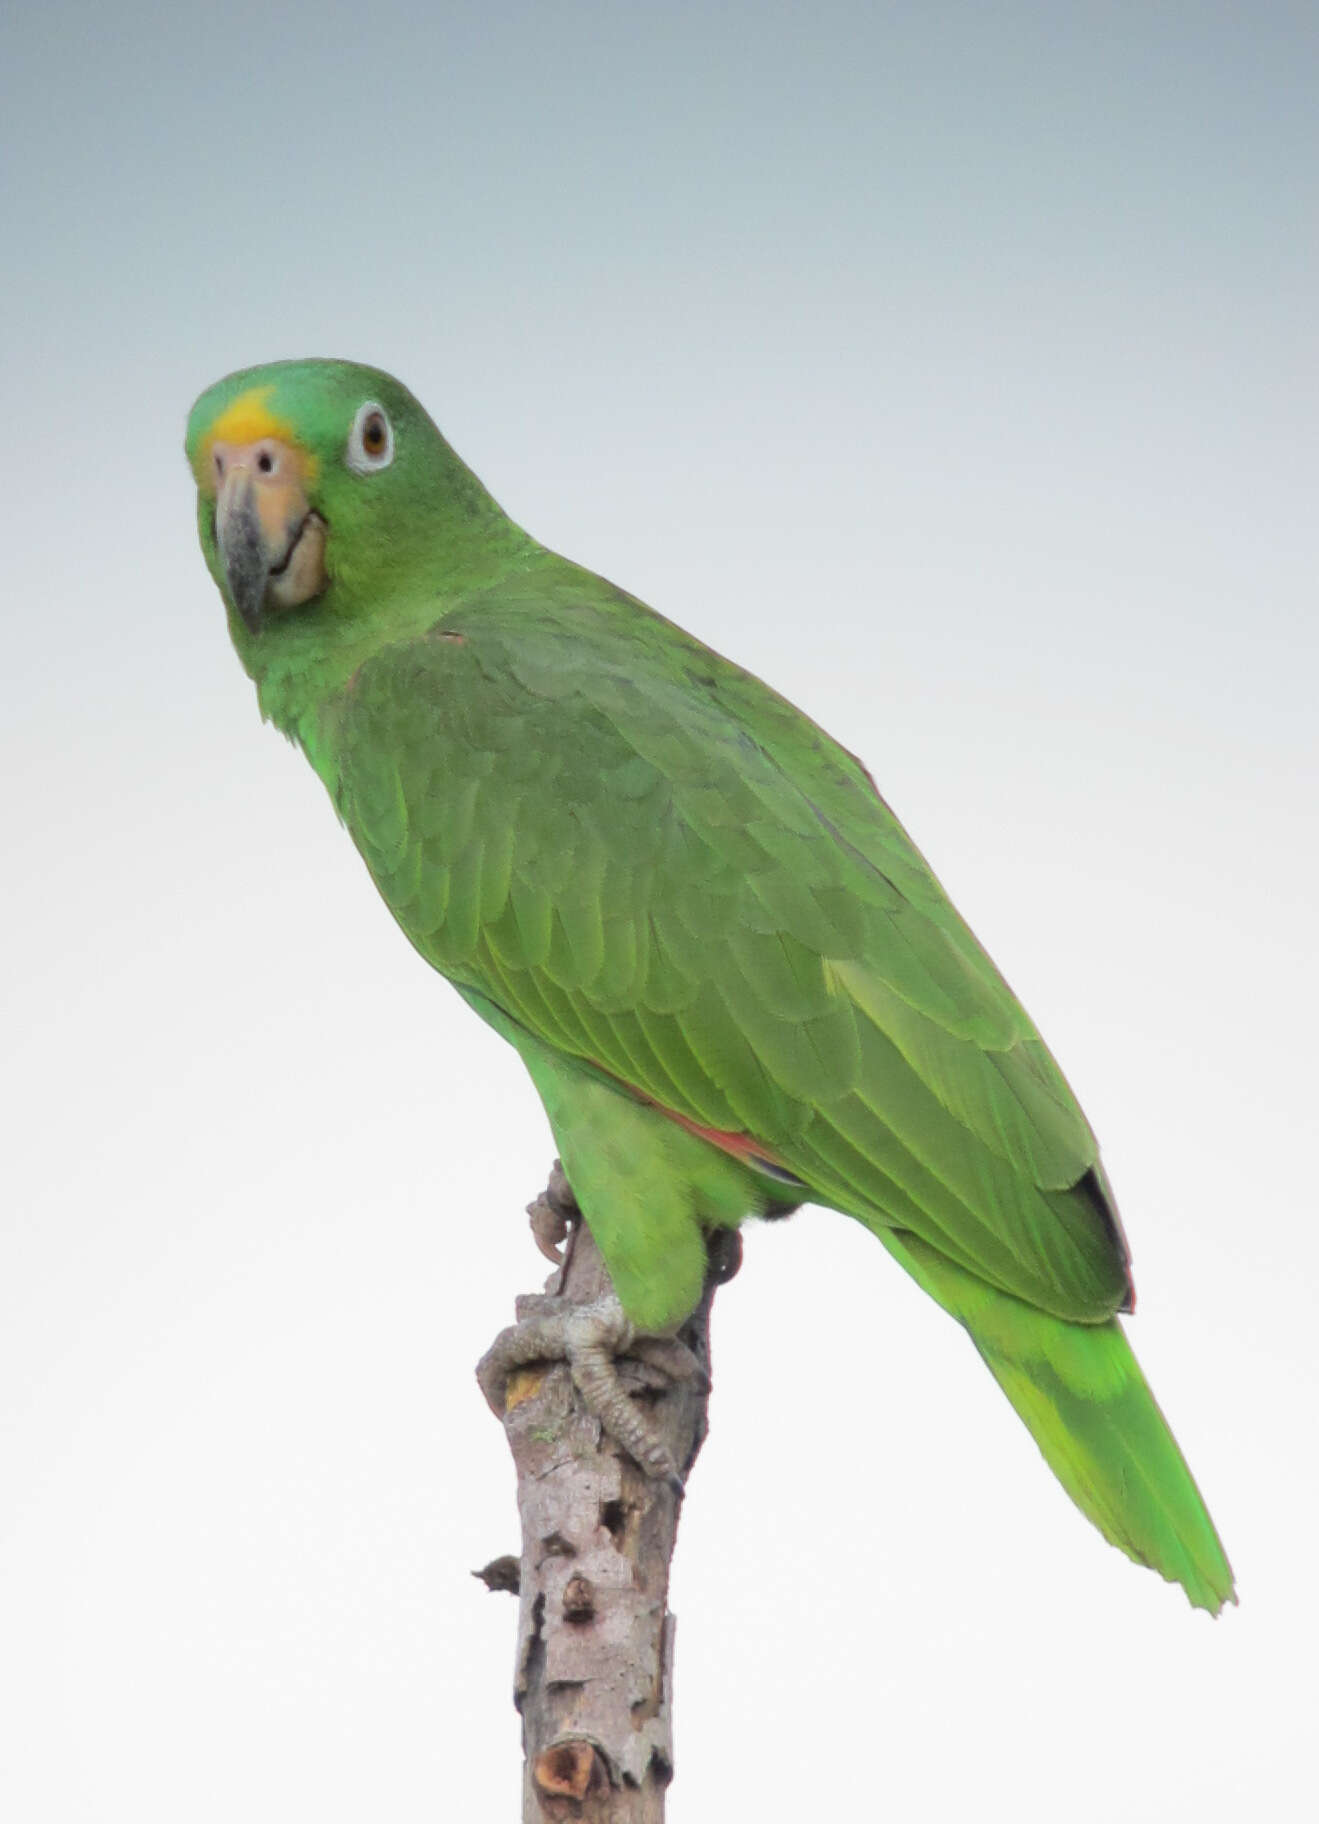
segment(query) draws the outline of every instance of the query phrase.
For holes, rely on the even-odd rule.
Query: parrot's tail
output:
[[[1228,1600],[1236,1601],[1232,1570],[1188,1467],[1150,1391],[1117,1318],[1099,1325],[1073,1324],[1037,1310],[975,1278],[907,1232],[878,1231],[888,1249],[936,1301],[961,1322],[1071,1498],[1115,1547],[1183,1587],[1191,1603],[1216,1615]]]

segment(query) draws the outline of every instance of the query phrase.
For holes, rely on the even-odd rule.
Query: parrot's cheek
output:
[[[297,532],[282,564],[271,570],[267,586],[267,602],[281,608],[297,606],[312,599],[323,591],[327,583],[325,556],[328,528],[324,519],[314,511],[309,511]]]
[[[325,567],[326,521],[309,506],[300,486],[258,487],[249,468],[235,465],[225,477],[217,495],[215,520],[216,542],[230,600],[250,630],[259,633],[267,609],[288,609],[310,600],[324,589],[328,578]]]

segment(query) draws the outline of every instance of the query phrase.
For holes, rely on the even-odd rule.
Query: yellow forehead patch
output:
[[[251,389],[235,398],[216,419],[203,438],[197,454],[197,479],[203,487],[213,484],[211,453],[216,442],[247,444],[266,438],[275,439],[298,451],[302,459],[302,475],[307,484],[314,480],[318,469],[317,459],[300,445],[289,422],[274,416],[267,403],[275,388],[267,386]]]
[[[214,422],[206,436],[209,443],[217,441],[247,443],[269,436],[285,440],[292,438],[291,425],[273,415],[266,403],[274,391],[272,386],[251,389],[235,398]]]

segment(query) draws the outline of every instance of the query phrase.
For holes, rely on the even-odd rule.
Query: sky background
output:
[[[1319,15],[1306,5],[244,5],[13,7],[0,28],[5,700],[7,1107],[0,1282],[0,1814],[24,1824],[515,1816],[514,1611],[467,1573],[517,1543],[512,1467],[471,1368],[543,1269],[521,1217],[552,1150],[521,1067],[396,933],[308,766],[260,722],[196,547],[181,431],[191,399],[224,371],[280,356],[347,355],[397,371],[516,519],[765,676],[862,755],[1056,1050],[1101,1137],[1136,1254],[1138,1352],[1202,1484],[1239,1575],[1243,1606],[1213,1624],[1106,1546],[1069,1505],[966,1341],[857,1226],[824,1211],[748,1233],[745,1271],[718,1299],[712,1436],[692,1480],[673,1582],[678,1638],[676,1824],[728,1815],[1072,1821],[1291,1817],[1314,1764],[1316,1368],[1316,381]]]

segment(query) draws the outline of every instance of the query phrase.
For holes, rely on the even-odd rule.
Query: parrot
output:
[[[201,548],[262,715],[305,752],[396,922],[419,953],[519,1054],[542,1101],[570,1190],[606,1264],[615,1296],[510,1347],[505,1366],[555,1353],[602,1370],[637,1340],[672,1338],[702,1297],[709,1238],[810,1202],[855,1218],[968,1335],[1068,1495],[1113,1546],[1182,1587],[1191,1604],[1214,1615],[1236,1597],[1232,1568],[1189,1469],[1136,1361],[1119,1318],[1135,1308],[1129,1249],[1094,1134],[1046,1044],[860,762],[786,698],[614,584],[545,547],[508,517],[405,386],[375,367],[315,358],[246,368],[211,385],[191,408],[186,435]],[[644,1420],[620,1417],[621,1392],[601,1392],[599,1412],[651,1475],[674,1471]]]

